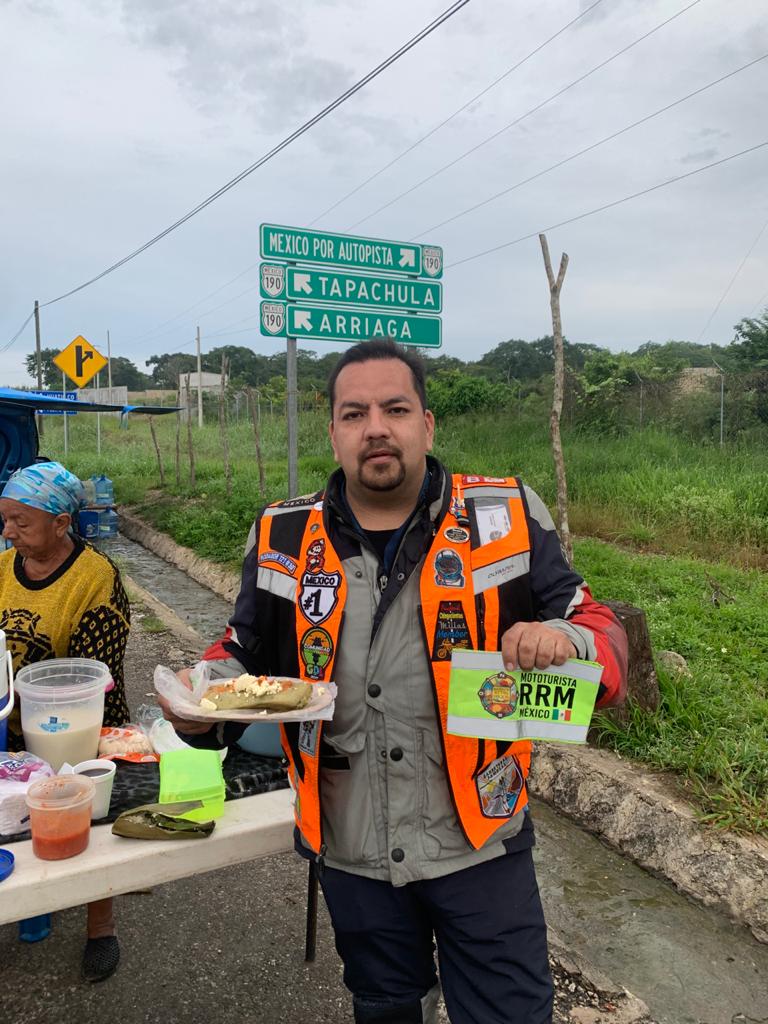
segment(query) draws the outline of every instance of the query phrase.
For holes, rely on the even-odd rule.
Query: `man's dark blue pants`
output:
[[[326,867],[319,874],[335,932],[336,946],[344,964],[344,981],[354,998],[356,1024],[422,1024],[422,998],[438,983],[433,951],[436,941],[440,980],[451,1024],[550,1024],[552,1009],[552,985],[548,964],[545,924],[530,849],[523,849],[436,879],[414,882],[402,887]]]

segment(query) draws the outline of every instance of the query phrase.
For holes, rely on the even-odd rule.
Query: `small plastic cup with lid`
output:
[[[33,852],[39,859],[52,860],[64,859],[77,855],[87,848],[90,835],[91,811],[95,793],[95,783],[88,777],[77,775],[41,779],[32,784],[27,791],[26,800],[30,813]]]

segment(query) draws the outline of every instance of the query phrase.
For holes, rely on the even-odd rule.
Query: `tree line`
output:
[[[710,390],[719,389],[719,374],[723,372],[731,401],[738,392],[740,418],[736,430],[753,423],[768,424],[768,308],[759,318],[743,318],[735,327],[735,339],[728,345],[703,345],[687,341],[647,342],[632,352],[613,352],[596,344],[563,342],[568,377],[564,413],[566,423],[617,429],[629,419],[640,424],[663,417],[668,420],[681,369],[715,368]],[[534,340],[508,339],[473,361],[425,351],[430,404],[437,415],[508,406],[538,414],[550,399],[553,361],[553,338],[548,335]],[[286,352],[264,355],[244,346],[226,345],[211,349],[202,356],[202,370],[218,374],[226,358],[230,391],[253,388],[270,400],[279,401],[285,396]],[[162,389],[177,390],[179,374],[197,371],[196,356],[187,352],[155,354],[145,361],[149,371],[141,372],[129,358],[112,358],[112,385],[125,385],[131,390]],[[327,378],[339,354],[298,349],[298,379],[300,392],[323,394]],[[58,350],[43,349],[43,384],[52,390],[61,387],[61,374],[52,361]],[[707,406],[691,429],[705,429],[714,414],[712,405],[692,397],[686,404],[688,418],[694,408]],[[27,372],[36,379],[36,356],[31,352],[26,358]]]

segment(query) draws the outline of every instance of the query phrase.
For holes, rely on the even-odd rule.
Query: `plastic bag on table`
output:
[[[50,765],[34,755],[25,752],[17,753],[0,752],[0,835],[12,835],[29,829],[29,812],[26,805],[25,796],[30,785],[37,780],[54,776],[55,772]]]

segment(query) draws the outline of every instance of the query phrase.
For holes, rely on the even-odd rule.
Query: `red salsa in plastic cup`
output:
[[[42,779],[32,784],[27,791],[26,800],[30,813],[33,852],[39,859],[52,860],[64,859],[77,855],[87,848],[90,835],[91,811],[95,790],[95,786],[92,780],[83,776],[71,775]]]

